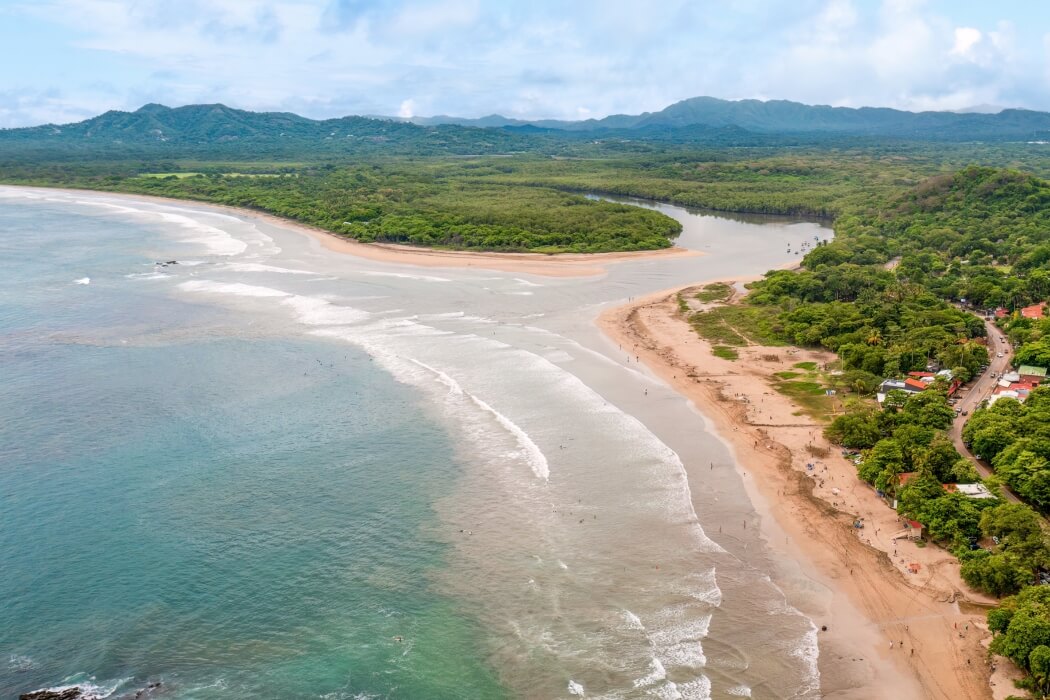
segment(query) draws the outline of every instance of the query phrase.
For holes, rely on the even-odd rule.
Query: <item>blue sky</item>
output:
[[[689,96],[782,99],[846,106],[888,106],[906,109],[956,109],[983,104],[1050,110],[1050,1],[964,0],[631,0],[408,0],[385,2],[375,0],[0,0],[0,127],[74,121],[111,109],[132,110],[150,101],[173,105],[216,101],[247,109],[292,111],[312,117],[373,114],[481,116],[492,113],[528,118],[578,118],[657,110]]]

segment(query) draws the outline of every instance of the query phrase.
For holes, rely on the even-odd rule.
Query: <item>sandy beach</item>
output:
[[[711,347],[692,330],[677,309],[677,290],[665,291],[603,313],[597,323],[613,341],[633,348],[651,370],[693,402],[731,445],[757,508],[772,517],[762,519],[770,545],[795,557],[813,579],[833,592],[833,604],[826,610],[805,610],[828,629],[820,635],[822,691],[827,698],[981,698],[1004,697],[1013,689],[1004,672],[991,679],[984,648],[983,607],[995,602],[970,590],[960,581],[956,559],[933,544],[923,548],[894,537],[902,531],[895,514],[855,474],[855,467],[821,436],[821,426],[801,413],[799,407],[771,388],[771,375],[802,361],[828,362],[831,353],[799,349],[742,347],[738,361],[723,360],[711,354]],[[827,457],[816,459],[808,446],[830,451]],[[855,517],[865,518],[865,529],[853,528]],[[912,562],[919,564],[919,574],[905,573]],[[817,462],[815,471],[805,466]]]
[[[107,197],[124,198],[134,201],[151,201],[161,204],[184,206],[198,204],[212,210],[221,211],[249,221],[256,220],[298,232],[315,240],[325,249],[378,262],[426,267],[473,268],[555,277],[583,277],[600,275],[606,272],[604,265],[647,259],[684,258],[702,256],[703,252],[676,246],[658,250],[623,252],[578,254],[574,253],[551,254],[445,250],[397,244],[363,243],[320,228],[249,208],[148,195],[64,188],[47,188],[52,191],[74,194],[90,193]]]
[[[612,342],[631,349],[645,367],[692,405],[730,449],[750,500],[761,516],[761,536],[778,561],[774,579],[793,605],[824,630],[818,634],[821,695],[828,698],[1005,698],[1013,689],[1006,663],[992,676],[983,645],[989,635],[982,629],[984,606],[995,603],[968,590],[959,578],[956,559],[936,546],[919,547],[894,537],[902,531],[895,514],[855,475],[855,467],[822,439],[821,426],[771,387],[772,375],[805,360],[823,364],[834,358],[830,353],[790,348],[742,347],[738,361],[719,360],[680,316],[675,287],[605,311],[596,323]],[[589,276],[604,273],[604,264],[638,259],[706,256],[704,252],[677,248],[645,253],[547,256],[422,250],[357,243],[310,227],[249,210],[201,203],[201,208],[224,211],[245,220],[267,223],[309,238],[308,246],[316,252],[332,251],[372,261],[431,267],[488,269],[552,277]],[[687,477],[694,496],[703,492],[708,472],[692,463]],[[655,544],[649,539],[636,555],[639,563],[647,561]],[[492,551],[504,550],[507,540],[501,535],[492,541]],[[165,205],[195,203],[159,198],[147,198]],[[862,531],[852,527],[856,516],[866,521]],[[97,195],[142,200],[140,195]],[[491,499],[491,483],[478,490]],[[507,387],[508,395],[522,396],[520,391]],[[512,378],[514,372],[499,372],[500,378]],[[494,308],[502,310],[508,302],[499,300]],[[555,450],[563,460],[572,454]],[[568,308],[559,296],[558,309]]]

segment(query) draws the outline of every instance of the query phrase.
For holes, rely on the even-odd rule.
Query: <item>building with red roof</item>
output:
[[[1042,319],[1045,315],[1045,306],[1042,302],[1025,307],[1020,310],[1020,313],[1023,318],[1034,319]]]

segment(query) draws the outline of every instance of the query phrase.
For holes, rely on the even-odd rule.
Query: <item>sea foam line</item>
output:
[[[251,263],[231,262],[223,265],[222,269],[238,272],[268,272],[298,275],[316,275],[316,273],[308,271],[275,266],[258,263]]]
[[[389,272],[375,271],[360,271],[359,274],[367,276],[380,277],[387,277],[409,279],[421,281],[438,282],[451,282],[451,279],[437,276],[427,275]]]
[[[550,473],[548,460],[542,451],[526,432],[503,414],[478,397],[462,389],[461,385],[444,372],[430,366],[413,358],[408,358],[412,362],[434,374],[441,383],[448,387],[451,393],[467,396],[480,408],[494,416],[498,423],[514,436],[519,445],[526,454],[526,459],[536,476],[548,481]]]

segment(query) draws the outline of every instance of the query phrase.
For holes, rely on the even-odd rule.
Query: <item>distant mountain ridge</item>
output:
[[[407,119],[354,116],[317,120],[286,112],[251,112],[217,104],[170,107],[150,103],[133,112],[110,111],[82,122],[0,130],[0,159],[32,157],[33,153],[59,154],[69,158],[90,153],[115,155],[201,153],[287,156],[302,153],[380,153],[413,155],[509,153],[537,148],[555,149],[568,143],[588,140],[625,143],[641,141],[718,145],[758,145],[830,142],[850,143],[853,138],[942,141],[1050,141],[1050,113],[1008,108],[997,113],[909,112],[885,108],[849,108],[807,105],[791,101],[727,100],[699,97],[678,102],[660,111],[576,121],[509,119],[496,114],[476,119],[437,117]]]
[[[784,100],[761,101],[752,99],[733,101],[710,97],[695,97],[675,103],[662,110],[634,115],[612,115],[604,118],[578,121],[548,120],[522,120],[493,115],[475,119],[442,116],[414,118],[407,120],[421,125],[450,124],[488,128],[526,125],[569,131],[592,131],[634,129],[656,126],[678,128],[700,125],[711,127],[737,127],[757,133],[805,133],[824,132],[948,140],[1019,138],[1045,137],[1050,130],[1050,113],[1019,109],[971,110],[959,112],[939,111],[911,112],[887,108],[868,107],[856,108],[810,105]]]
[[[213,152],[220,154],[286,155],[311,152],[422,154],[471,154],[509,151],[525,145],[528,138],[505,131],[442,125],[427,127],[390,120],[353,116],[318,121],[288,112],[254,112],[232,108],[221,104],[193,105],[172,108],[157,104],[147,104],[133,112],[111,111],[77,123],[8,129],[0,129],[0,159],[37,152],[50,154],[63,149],[69,150],[70,155],[100,153],[135,155],[144,151],[152,155],[179,152]]]
[[[418,126],[389,120],[352,116],[322,120],[315,120],[285,112],[254,112],[232,108],[221,104],[190,105],[173,108],[151,103],[133,112],[110,111],[78,123],[0,130],[0,134],[7,137],[70,136],[135,140],[173,141],[171,140],[218,142],[239,139],[297,137],[377,136],[418,131]]]

